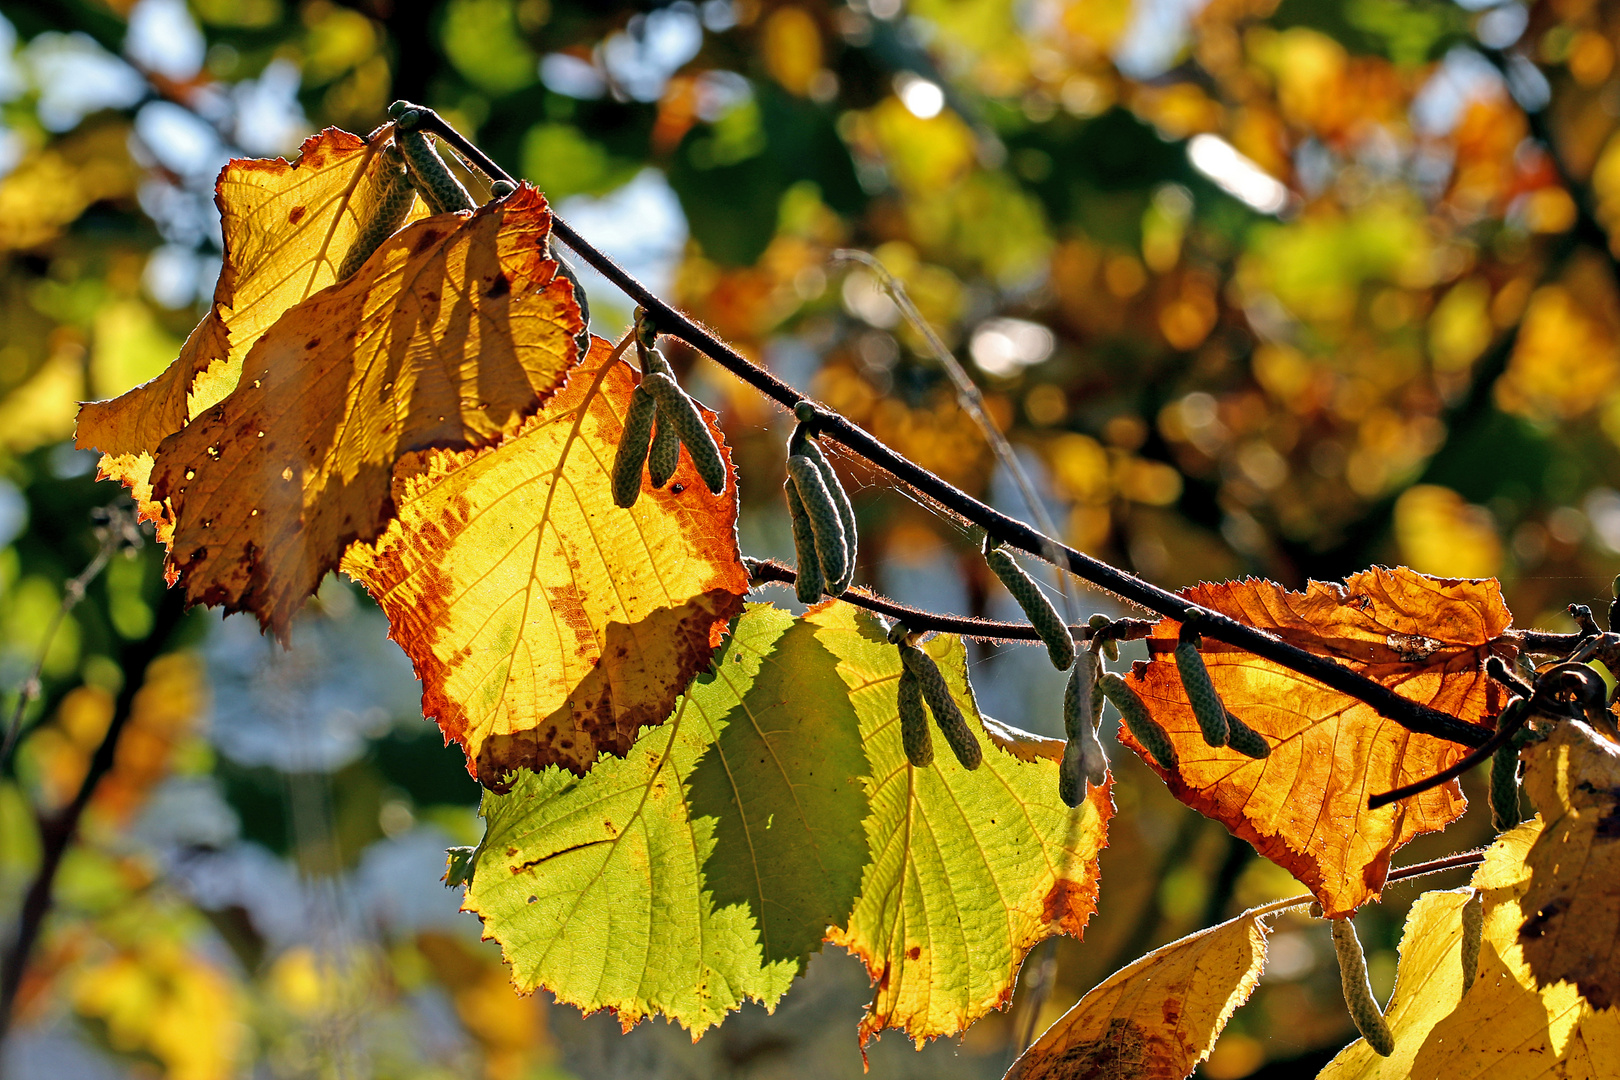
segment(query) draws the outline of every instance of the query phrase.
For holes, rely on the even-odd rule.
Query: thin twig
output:
[[[40,690],[42,673],[51,647],[62,624],[85,595],[88,585],[102,572],[114,553],[127,544],[127,536],[115,521],[100,529],[100,543],[96,554],[81,572],[64,585],[61,601],[46,630],[30,673],[18,691],[18,697],[0,746],[0,768],[8,761],[18,739],[26,710]]]
[[[1534,711],[1528,707],[1521,707],[1505,720],[1486,743],[1465,755],[1451,766],[1433,775],[1404,786],[1368,798],[1368,810],[1374,810],[1447,783],[1487,760],[1518,731]]]
[[[54,882],[64,854],[76,835],[78,824],[99,782],[114,766],[119,738],[126,726],[151,664],[164,652],[183,617],[186,602],[182,590],[167,589],[159,603],[150,635],[125,647],[118,658],[124,677],[108,728],[92,756],[85,775],[73,799],[63,809],[39,821],[42,851],[39,868],[24,897],[15,934],[0,960],[0,1041],[4,1038],[12,1020],[17,993],[52,900]]]
[[[1452,854],[1425,862],[1391,870],[1385,878],[1385,885],[1455,869],[1480,865],[1485,860],[1485,848]],[[1307,906],[1316,901],[1315,896],[1306,895],[1292,897],[1258,906],[1242,913],[1246,916],[1258,917]]]
[[[896,620],[912,630],[950,633],[977,640],[1038,642],[1042,640],[1034,627],[1028,623],[997,621],[968,616],[958,616],[937,613],[893,602],[859,586],[851,586],[838,599]],[[1095,637],[1118,641],[1132,641],[1148,637],[1154,625],[1152,621],[1134,618],[1120,618],[1099,630],[1088,625],[1075,624],[1068,627],[1077,641],[1088,641]],[[792,586],[796,581],[796,571],[775,560],[756,559],[745,556],[743,561],[754,581]]]
[[[978,426],[994,453],[1014,480],[1037,528],[1048,537],[1056,536],[1058,531],[1032,481],[1003,433],[987,412],[981,392],[931,325],[916,307],[903,283],[874,256],[862,249],[835,249],[830,256],[833,262],[857,262],[875,274],[906,321],[921,335],[935,359],[947,373],[954,387],[958,404]],[[1077,614],[1076,602],[1066,577],[1059,568],[1056,575],[1067,618],[1074,619]],[[1057,549],[1049,544],[1044,558],[1055,568],[1061,567],[1062,559]]]
[[[901,455],[840,414],[819,406],[816,427],[944,509],[984,529],[994,539],[1046,560],[1055,551],[1062,567],[1089,583],[1160,615],[1179,621],[1198,614],[1206,635],[1274,662],[1371,706],[1377,713],[1413,731],[1474,747],[1486,742],[1492,732],[1408,698],[1330,658],[1308,652],[1266,632],[1199,605],[1061,543],[1025,523],[1001,513]],[[635,302],[648,311],[660,331],[681,339],[790,411],[805,398],[791,386],[747,359],[709,330],[663,300],[579,234],[562,218],[553,216],[553,233]],[[422,112],[421,128],[444,140],[491,178],[516,182],[485,153],[430,109],[414,106]]]

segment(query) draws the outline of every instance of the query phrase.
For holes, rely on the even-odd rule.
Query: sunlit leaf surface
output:
[[[1071,811],[1057,796],[1057,763],[1043,756],[1021,761],[995,741],[978,770],[965,771],[941,745],[931,766],[920,770],[908,764],[901,745],[897,700],[900,657],[875,620],[846,604],[828,603],[807,616],[818,628],[818,638],[837,659],[859,721],[871,772],[863,781],[873,809],[864,826],[872,854],[853,913],[828,939],[861,956],[877,988],[860,1030],[863,1042],[887,1027],[898,1027],[917,1040],[955,1033],[1010,1000],[1018,967],[1031,946],[1057,933],[1080,937],[1097,901],[1098,854],[1105,843],[1113,807],[1109,786],[1090,789],[1085,803]],[[983,739],[988,735],[966,682],[965,651],[959,638],[939,635],[923,646],[936,660],[973,730]]]
[[[424,684],[424,712],[464,747],[483,784],[500,789],[514,770],[559,764],[582,775],[601,754],[624,755],[642,727],[663,722],[692,677],[707,667],[749,584],[737,550],[735,481],[718,497],[707,491],[686,455],[664,489],[645,488],[633,509],[619,509],[611,499],[610,469],[634,383],[633,370],[598,339],[587,361],[517,435],[492,448],[466,451],[430,450],[406,456],[395,470],[393,499],[398,516],[374,545],[355,545],[342,565],[375,595]]]
[[[1222,822],[1313,890],[1330,916],[1346,914],[1379,894],[1394,851],[1417,835],[1442,829],[1467,806],[1456,781],[1373,812],[1366,809],[1368,796],[1427,777],[1464,756],[1467,747],[1412,732],[1378,715],[1371,707],[1259,657],[1206,638],[1202,656],[1225,705],[1268,740],[1271,756],[1257,760],[1205,743],[1172,657],[1180,625],[1165,619],[1152,632],[1150,661],[1136,664],[1129,679],[1175,744],[1180,766],[1174,771],[1159,769],[1123,728],[1120,737],[1161,773],[1177,799]],[[1495,582],[1429,578],[1406,569],[1374,568],[1339,584],[1316,582],[1299,594],[1258,579],[1198,586],[1182,595],[1317,654],[1333,658],[1407,697],[1489,729],[1502,703],[1501,690],[1483,674],[1488,655],[1512,656],[1513,645],[1501,639],[1511,620]]]

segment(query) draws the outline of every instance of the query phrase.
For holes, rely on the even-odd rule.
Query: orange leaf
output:
[[[1205,744],[1172,657],[1180,625],[1167,619],[1157,624],[1149,641],[1151,660],[1136,663],[1129,680],[1174,743],[1180,762],[1174,771],[1161,770],[1125,730],[1120,738],[1161,774],[1177,799],[1226,825],[1313,890],[1329,917],[1341,917],[1380,893],[1394,851],[1420,834],[1440,830],[1463,813],[1466,803],[1456,781],[1378,810],[1367,810],[1368,796],[1433,775],[1469,752],[1467,747],[1409,731],[1369,706],[1245,651],[1205,638],[1202,652],[1212,680],[1226,707],[1266,738],[1272,753],[1260,761]],[[1373,568],[1339,583],[1312,582],[1305,592],[1291,592],[1259,579],[1200,586],[1181,595],[1318,655],[1330,657],[1408,697],[1491,731],[1503,700],[1482,669],[1487,655],[1511,658],[1516,648],[1501,637],[1512,621],[1495,580],[1463,581],[1428,577],[1407,569]]]
[[[356,544],[342,566],[377,598],[424,685],[424,711],[467,751],[471,769],[485,786],[506,791],[512,770],[557,764],[583,775],[601,753],[624,755],[641,728],[662,723],[691,679],[708,665],[749,585],[736,544],[736,483],[711,496],[684,451],[674,477],[661,491],[647,485],[632,509],[619,509],[612,502],[610,470],[635,380],[602,339],[593,339],[592,352],[563,389],[516,435],[495,447],[461,452],[432,449],[404,457],[394,471],[394,499],[399,515],[374,545]]]
[[[335,275],[378,195],[378,150],[359,137],[337,129],[327,129],[305,141],[296,161],[234,159],[223,168],[216,186],[216,202],[220,210],[225,257],[211,309],[188,339],[179,357],[158,377],[112,400],[86,403],[79,414],[77,445],[102,452],[101,474],[129,485],[147,519],[159,522],[160,538],[168,540],[163,507],[150,500],[151,457],[161,441],[235,388],[244,358],[253,344],[286,310],[336,281]]]
[[[389,474],[402,454],[431,446],[484,447],[511,432],[556,389],[577,357],[573,335],[583,326],[572,288],[547,256],[551,214],[541,194],[527,186],[465,219],[448,214],[412,224],[389,239],[356,274],[291,309],[252,347],[235,391],[160,443],[152,473],[153,498],[169,506],[175,524],[168,562],[192,601],[256,612],[263,624],[285,640],[293,613],[353,540],[374,540],[392,517]]]

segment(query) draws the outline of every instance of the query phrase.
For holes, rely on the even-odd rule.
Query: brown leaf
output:
[[[1519,902],[1524,918],[1517,937],[1538,986],[1545,988],[1564,979],[1575,984],[1594,1009],[1607,1009],[1620,1000],[1620,749],[1582,722],[1559,723],[1547,740],[1526,750],[1525,786],[1546,825],[1525,858],[1530,872],[1528,889]]]
[[[1119,736],[1164,778],[1176,798],[1223,823],[1313,890],[1329,917],[1344,916],[1380,892],[1394,851],[1420,834],[1439,830],[1462,814],[1466,805],[1456,781],[1376,811],[1367,810],[1368,796],[1432,775],[1462,757],[1469,748],[1411,731],[1378,715],[1371,707],[1253,654],[1204,638],[1203,657],[1225,706],[1266,738],[1271,756],[1256,760],[1205,743],[1172,659],[1180,624],[1164,619],[1149,638],[1151,660],[1136,663],[1129,680],[1175,744],[1180,763],[1173,772],[1159,768],[1126,730]],[[1496,582],[1436,579],[1402,568],[1375,568],[1338,583],[1315,582],[1299,594],[1260,580],[1201,585],[1181,594],[1319,655],[1330,657],[1406,696],[1489,730],[1503,701],[1482,668],[1487,655],[1513,656],[1514,646],[1501,637],[1512,621]]]
[[[264,625],[285,639],[294,612],[353,541],[376,539],[393,515],[389,475],[400,456],[418,448],[487,446],[516,429],[558,386],[577,357],[573,336],[583,325],[570,285],[546,256],[551,214],[541,194],[526,186],[505,200],[487,205],[468,219],[447,215],[412,224],[391,237],[356,274],[289,310],[248,353],[238,388],[160,444],[152,476],[153,499],[169,505],[175,524],[168,562],[192,601],[255,612]]]
[[[1249,913],[1156,949],[1106,979],[1052,1025],[1015,1061],[1005,1080],[1076,1080],[1093,1077],[1150,1080],[1182,1080],[1207,1056],[1233,1012],[1247,1000],[1259,980],[1266,958],[1266,926],[1260,916]]]
[[[144,516],[159,523],[160,537],[167,538],[164,508],[150,500],[150,469],[159,443],[235,388],[246,352],[285,311],[332,283],[378,192],[379,149],[354,135],[331,127],[305,141],[295,161],[234,159],[222,169],[216,187],[225,257],[210,310],[189,337],[177,359],[161,375],[113,400],[84,403],[79,415],[77,445],[102,452],[101,476],[124,482],[141,505]],[[414,216],[425,213],[419,203]]]
[[[375,543],[351,547],[342,567],[376,597],[424,684],[424,712],[466,749],[472,770],[487,787],[506,791],[513,770],[556,764],[582,775],[602,753],[623,756],[642,727],[662,724],[693,677],[708,666],[749,586],[736,544],[736,481],[720,496],[710,494],[683,451],[677,471],[662,490],[646,485],[634,507],[622,510],[612,502],[610,470],[635,382],[631,366],[614,359],[606,342],[594,338],[592,352],[561,391],[515,435],[495,447],[461,452],[435,449],[405,456],[395,469],[393,498],[399,515]]]

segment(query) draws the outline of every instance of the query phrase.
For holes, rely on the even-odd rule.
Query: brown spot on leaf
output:
[[[306,215],[307,207],[301,205],[293,207],[288,214],[288,223],[295,225]]]

